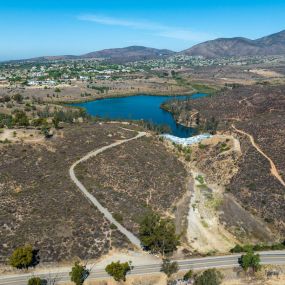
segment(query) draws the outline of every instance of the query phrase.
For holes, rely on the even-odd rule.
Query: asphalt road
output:
[[[239,266],[238,263],[238,259],[241,255],[229,255],[227,256],[209,257],[188,259],[186,260],[177,260],[180,270],[198,269],[217,268],[235,267]],[[59,269],[49,273],[45,273],[31,274],[32,273],[13,275],[4,275],[0,276],[0,284],[7,285],[27,285],[27,280],[32,276],[36,276],[40,277],[44,279],[55,279],[58,283],[70,280],[69,275],[70,270],[66,271],[61,271]],[[285,265],[285,251],[269,251],[267,252],[260,252],[261,260],[261,264],[272,264]],[[161,264],[150,264],[146,265],[135,266],[133,270],[130,273],[130,275],[135,275],[155,273],[159,273]],[[109,277],[103,268],[94,268],[88,278],[93,279],[105,278]]]

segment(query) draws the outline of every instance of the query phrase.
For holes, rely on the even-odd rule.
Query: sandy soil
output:
[[[96,268],[106,268],[104,267],[113,261],[116,261],[121,260],[119,261],[124,262],[131,261],[134,266],[142,265],[155,264],[159,264],[161,261],[161,259],[155,256],[142,251],[143,252],[125,251],[126,252],[120,251],[113,251],[106,255],[99,260],[96,264]]]
[[[166,285],[167,283],[167,279],[165,274],[150,274],[152,275],[137,276],[133,276],[127,277],[127,278],[126,282],[119,283],[110,278],[110,279],[95,280],[93,281],[91,280],[84,283],[86,285],[116,285],[120,284],[129,285]],[[74,283],[69,282],[67,283],[62,283],[60,284],[69,285],[74,285]]]
[[[0,141],[4,141],[7,140],[11,142],[18,142],[35,143],[39,143],[44,141],[44,137],[42,134],[41,135],[39,130],[30,129],[32,130],[26,129],[2,129],[0,133]]]
[[[187,231],[188,241],[193,248],[202,253],[215,252],[226,252],[238,242],[233,235],[228,232],[220,221],[219,217],[219,213],[217,210],[219,203],[221,203],[223,199],[224,187],[216,183],[219,181],[206,181],[207,177],[200,169],[196,169],[194,166],[190,166],[194,183],[193,187],[194,191],[191,198],[188,216],[188,227]],[[227,152],[236,152],[241,154],[241,149],[239,141],[235,138],[233,136],[220,134],[204,140],[201,142],[205,145],[216,145],[227,140],[227,143],[229,150],[223,152],[224,155]],[[202,186],[195,178],[200,174],[204,179],[205,186]]]
[[[217,189],[204,189],[208,187],[201,186],[201,184],[195,179],[200,173],[192,170],[192,174],[194,179],[194,193],[192,194],[188,216],[188,225],[187,234],[188,240],[191,246],[198,251],[202,253],[207,253],[212,251],[217,252],[228,252],[230,248],[234,246],[236,242],[235,238],[227,231],[219,221],[218,215],[214,210],[208,203],[206,195],[207,195],[208,190],[213,190],[213,194],[215,198],[213,199],[214,203],[219,201],[222,197]]]
[[[245,280],[239,280],[225,281],[221,284],[224,285],[284,285],[285,283],[285,276],[277,278],[278,277],[276,277],[269,280],[261,280],[257,281]]]
[[[276,78],[283,77],[285,76],[277,72],[269,70],[263,69],[252,69],[250,70],[249,71],[249,72],[259,75],[260,75],[267,78],[273,78],[271,77]]]

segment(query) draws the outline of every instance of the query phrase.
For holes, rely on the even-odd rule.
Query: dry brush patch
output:
[[[111,211],[115,218],[131,231],[137,233],[139,219],[150,209],[160,212],[163,214],[173,212],[176,203],[186,192],[187,173],[183,165],[174,155],[167,151],[163,144],[150,137],[141,138],[141,139],[124,144],[100,154],[78,166],[76,170],[76,174],[91,193],[107,208]]]
[[[44,144],[36,145],[19,143],[3,145],[0,148],[1,157],[0,168],[1,175],[0,180],[0,242],[1,259],[5,259],[17,247],[29,242],[40,250],[41,261],[51,261],[66,260],[75,257],[86,258],[95,258],[107,252],[112,246],[117,247],[129,246],[126,239],[114,229],[110,229],[110,225],[103,217],[82,195],[70,179],[68,171],[72,163],[91,151],[120,139],[133,137],[134,133],[120,128],[121,124],[99,124],[88,124],[66,125],[60,136],[56,136]]]

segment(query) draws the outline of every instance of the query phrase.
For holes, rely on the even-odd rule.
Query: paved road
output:
[[[84,186],[78,179],[75,174],[74,170],[77,165],[89,159],[90,158],[95,156],[109,149],[122,144],[142,137],[146,135],[146,133],[144,132],[139,132],[135,137],[128,139],[118,141],[109,145],[96,150],[89,153],[77,161],[70,167],[69,172],[71,178],[76,185],[83,194],[105,217],[110,223],[115,225],[119,231],[129,239],[129,241],[137,247],[140,248],[141,246],[140,240],[124,227],[114,219],[112,215],[108,210],[107,208],[103,207],[95,197],[87,191],[87,190]]]
[[[228,256],[210,257],[190,259],[184,260],[178,260],[179,268],[181,270],[197,269],[218,268],[235,267],[239,266],[238,263],[238,259],[241,255],[230,255]],[[281,264],[285,265],[285,251],[269,251],[267,252],[260,252],[261,260],[261,264]],[[31,276],[31,274],[21,274],[17,275],[12,275],[0,276],[0,285],[27,285],[27,281]],[[160,272],[161,264],[150,264],[146,265],[135,266],[129,275],[134,275],[156,273]],[[51,278],[55,278],[58,283],[70,280],[69,277],[69,270],[62,271],[58,270],[50,273],[40,273],[35,276],[48,279]],[[96,279],[109,277],[105,272],[104,268],[98,268],[94,267],[90,274],[89,279]]]

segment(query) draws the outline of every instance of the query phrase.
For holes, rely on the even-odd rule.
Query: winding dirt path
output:
[[[141,249],[141,244],[140,240],[123,226],[114,219],[112,215],[107,208],[103,207],[97,199],[90,193],[87,190],[84,186],[78,179],[75,174],[74,170],[77,165],[87,160],[92,157],[94,157],[99,154],[109,149],[130,141],[138,139],[146,135],[146,132],[139,132],[136,136],[129,139],[121,140],[93,151],[89,153],[77,161],[70,167],[69,172],[70,177],[77,186],[84,196],[101,212],[110,223],[115,225],[120,232],[127,237],[132,244]]]
[[[261,154],[269,161],[271,168],[271,173],[285,188],[285,183],[283,179],[279,173],[277,168],[273,161],[272,160],[267,154],[262,151],[260,147],[256,144],[254,139],[253,136],[246,132],[242,130],[238,129],[232,124],[232,128],[237,132],[241,134],[246,135],[250,140],[251,144],[255,147],[257,151]]]

